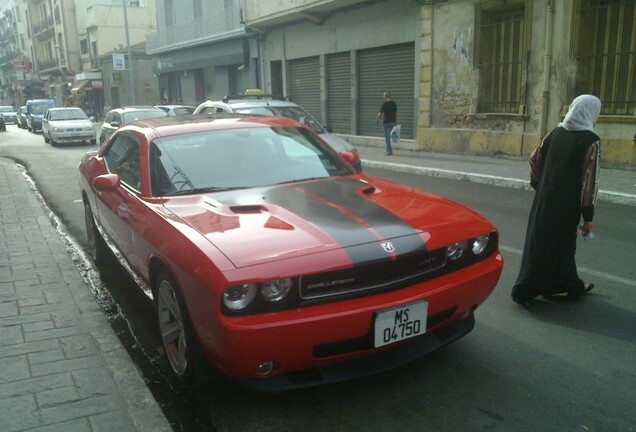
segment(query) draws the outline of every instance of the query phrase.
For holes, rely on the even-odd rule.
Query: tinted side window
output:
[[[106,162],[109,172],[119,175],[121,182],[129,186],[138,191],[141,191],[141,169],[139,149],[139,145],[132,137],[125,135],[119,135],[110,147],[105,155]]]

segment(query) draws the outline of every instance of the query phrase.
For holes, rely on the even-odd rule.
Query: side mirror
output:
[[[339,154],[343,157],[343,159],[353,166],[357,161],[358,161],[359,157],[356,152],[349,151],[345,151]]]
[[[104,174],[97,177],[93,180],[93,186],[97,191],[102,192],[111,192],[115,191],[120,187],[121,181],[118,175],[114,174]]]
[[[89,119],[91,122],[95,122],[96,120],[94,116],[90,116]]]

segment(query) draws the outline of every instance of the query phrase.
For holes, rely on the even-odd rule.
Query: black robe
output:
[[[585,288],[582,280],[578,277],[575,260],[577,228],[582,216],[584,221],[592,221],[594,216],[594,208],[597,192],[597,183],[600,164],[600,139],[593,131],[568,131],[562,127],[558,127],[547,135],[530,157],[531,173],[531,184],[536,191],[529,217],[520,271],[512,293],[514,297],[529,300],[540,295],[550,295],[565,293],[575,296],[583,293]]]

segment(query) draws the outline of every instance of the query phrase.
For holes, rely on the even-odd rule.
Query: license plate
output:
[[[426,301],[422,301],[398,308],[376,312],[375,319],[374,346],[379,347],[417,336],[425,333],[426,329],[426,324],[428,304]]]

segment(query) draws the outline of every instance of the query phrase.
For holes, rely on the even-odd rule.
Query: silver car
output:
[[[202,103],[195,109],[194,114],[209,114],[226,112],[243,114],[286,117],[298,121],[312,129],[338,153],[349,152],[352,159],[351,163],[358,172],[362,171],[361,161],[357,150],[353,145],[334,134],[326,127],[322,125],[307,112],[304,108],[293,102],[280,100],[264,94],[259,90],[248,90],[245,95],[227,97],[220,101],[209,100]]]
[[[72,107],[57,107],[55,108],[49,108],[43,118],[42,125],[42,131],[45,142],[55,146],[58,144],[67,143],[88,141],[92,144],[96,144],[96,132],[93,123],[94,119],[88,117],[86,113],[80,108]]]

